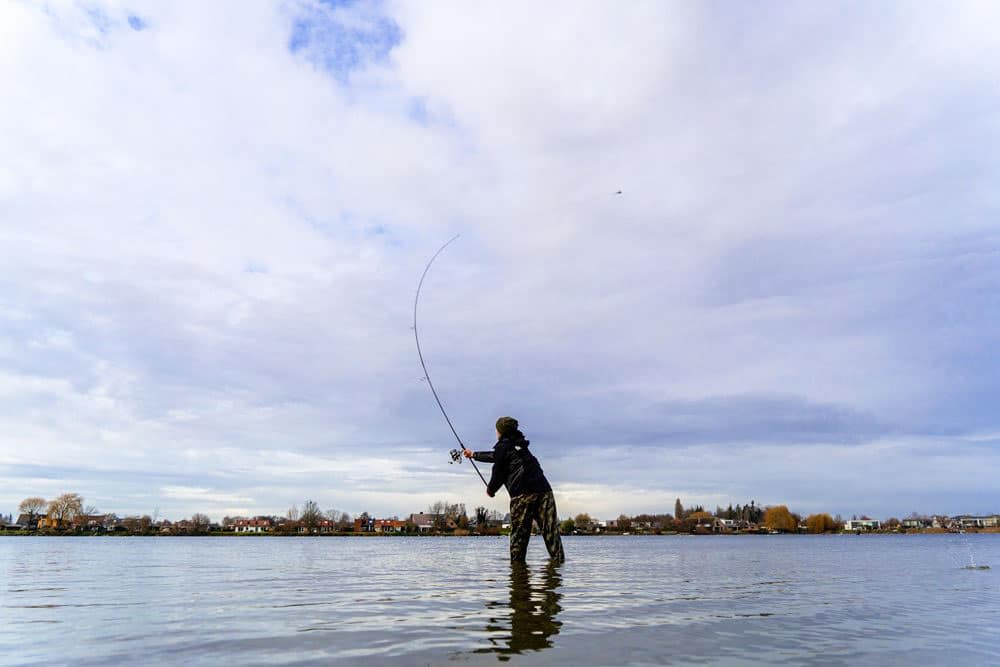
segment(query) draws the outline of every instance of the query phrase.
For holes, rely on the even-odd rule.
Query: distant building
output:
[[[932,526],[932,521],[930,518],[918,517],[910,517],[902,520],[900,525],[904,528],[911,529],[918,529],[927,528]]]
[[[439,515],[431,514],[426,514],[421,512],[419,513],[411,514],[409,518],[409,522],[415,525],[420,533],[433,531],[436,520],[443,518]]]
[[[233,523],[233,530],[237,533],[260,533],[271,532],[275,526],[269,517],[258,517],[251,519],[236,519]]]
[[[109,521],[113,522],[114,518],[112,515],[80,515],[74,518],[71,525],[76,528],[88,530],[95,532],[101,532],[107,529]]]
[[[304,526],[299,526],[298,532],[303,533],[314,533],[327,534],[337,532],[336,522],[326,519],[318,521],[315,526],[311,528]]]
[[[380,533],[400,533],[405,531],[406,521],[386,519],[376,519],[373,524],[373,532]]]
[[[849,531],[866,531],[879,530],[881,527],[881,523],[879,520],[863,518],[865,519],[853,519],[845,521],[844,530]]]
[[[990,528],[1000,526],[1000,516],[995,515],[985,516],[962,515],[952,518],[952,525],[963,528]]]

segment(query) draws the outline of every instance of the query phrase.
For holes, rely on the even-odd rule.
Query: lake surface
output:
[[[1000,535],[869,536],[578,537],[565,539],[568,562],[556,568],[547,564],[540,538],[533,537],[527,567],[513,568],[507,561],[507,538],[72,538],[0,537],[0,664],[494,664],[501,660],[516,664],[921,664],[980,665],[1000,663]],[[995,569],[968,570],[969,560]]]

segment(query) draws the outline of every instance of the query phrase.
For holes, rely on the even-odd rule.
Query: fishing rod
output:
[[[419,300],[423,283],[431,266],[444,249],[458,238],[460,234],[456,234],[437,250],[427,264],[419,281],[414,302],[413,323],[413,330],[419,358],[424,374],[422,379],[426,381],[443,416],[462,450],[454,449],[450,450],[451,463],[462,462],[462,451],[467,448],[462,441],[447,414],[430,378],[422,353],[418,334],[417,317]],[[488,486],[487,482],[473,459],[469,459],[483,483]]]

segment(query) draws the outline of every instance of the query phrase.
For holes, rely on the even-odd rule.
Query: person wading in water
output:
[[[552,490],[536,457],[528,450],[529,442],[518,428],[518,421],[510,416],[499,418],[496,423],[497,441],[492,451],[479,451],[463,450],[464,456],[481,462],[493,464],[491,478],[487,487],[487,494],[492,498],[502,485],[506,487],[510,497],[511,530],[510,535],[510,557],[512,562],[524,561],[531,533],[533,520],[537,522],[551,559],[562,562],[565,558],[559,533],[556,505]]]

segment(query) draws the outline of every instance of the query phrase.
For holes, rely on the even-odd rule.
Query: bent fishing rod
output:
[[[427,264],[419,281],[414,302],[413,321],[413,330],[419,358],[424,374],[422,379],[426,381],[443,416],[462,450],[468,449],[463,443],[446,412],[430,378],[422,353],[419,339],[417,321],[418,305],[422,287],[427,274],[435,260],[445,249],[460,236],[456,234],[437,250]],[[450,454],[453,463],[462,461],[462,451],[458,449],[451,449]],[[488,486],[487,482],[473,459],[469,458],[470,462],[484,484]]]

